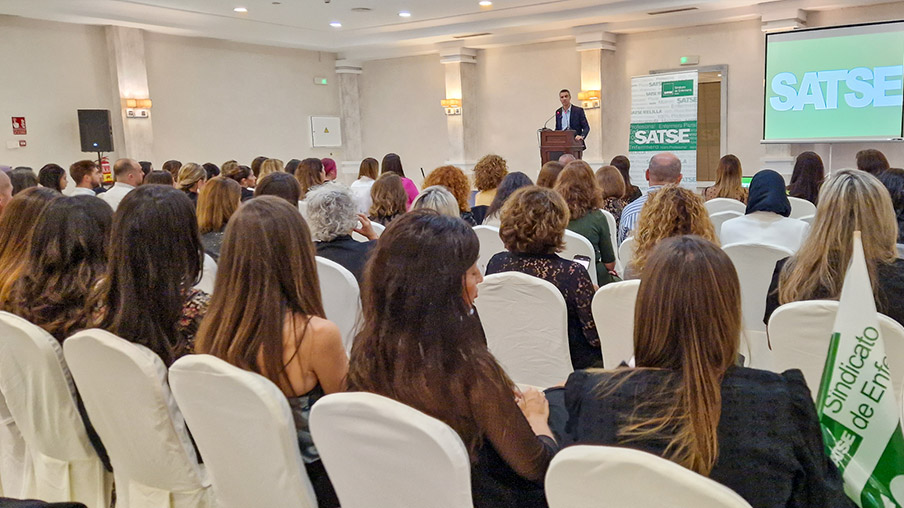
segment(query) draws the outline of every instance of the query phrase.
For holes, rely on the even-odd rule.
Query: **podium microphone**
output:
[[[543,128],[538,130],[549,130],[547,126],[548,122],[553,119],[556,115],[555,113],[545,121],[543,125]]]

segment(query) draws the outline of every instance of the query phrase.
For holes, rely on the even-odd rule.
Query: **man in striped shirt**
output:
[[[621,216],[618,239],[620,245],[634,230],[642,209],[650,194],[664,185],[672,183],[676,184],[680,182],[682,177],[680,160],[672,153],[661,153],[653,156],[646,171],[645,176],[650,185],[645,194],[625,206]]]

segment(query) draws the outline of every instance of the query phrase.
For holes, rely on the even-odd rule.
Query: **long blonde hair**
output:
[[[866,172],[847,169],[837,172],[821,186],[816,215],[808,236],[798,252],[786,262],[780,275],[778,287],[779,300],[780,304],[809,299],[837,299],[840,295],[842,285],[853,251],[853,232],[861,230],[863,248],[874,292],[877,297],[877,267],[879,263],[892,263],[896,257],[897,222],[889,193],[877,178]]]
[[[221,231],[238,208],[241,200],[241,187],[235,180],[221,176],[211,178],[200,191],[197,206],[197,218],[199,226],[199,234]]]
[[[194,185],[203,180],[206,180],[206,172],[202,166],[196,163],[189,162],[185,164],[179,169],[176,184],[179,189],[188,192]]]
[[[719,241],[701,197],[691,191],[676,184],[669,184],[652,193],[642,209],[638,222],[637,230],[634,236],[635,242],[635,253],[630,265],[636,274],[640,274],[657,244],[666,238],[688,234],[700,236],[718,246]]]
[[[746,202],[749,191],[742,186],[742,169],[740,161],[735,155],[729,154],[721,158],[718,165],[716,179],[712,188],[714,195],[707,197],[716,198],[728,198]]]

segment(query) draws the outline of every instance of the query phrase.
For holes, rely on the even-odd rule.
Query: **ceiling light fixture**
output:
[[[479,2],[479,6],[484,7],[489,7],[493,5],[493,2],[489,0],[482,0]]]
[[[235,9],[234,7],[234,12],[239,13],[247,13],[248,11],[248,9],[244,7],[236,7]]]
[[[400,11],[398,14],[400,17],[407,18],[411,17],[411,13],[408,11]]]
[[[342,27],[342,23],[338,21],[332,21],[331,23],[330,21],[330,26],[334,28],[340,28]]]

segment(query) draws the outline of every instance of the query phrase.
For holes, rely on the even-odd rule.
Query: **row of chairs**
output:
[[[716,213],[731,211],[737,212],[743,215],[746,213],[746,205],[742,202],[734,199],[726,198],[714,198],[705,202],[705,206],[710,216]],[[791,205],[791,213],[790,217],[799,219],[816,214],[816,206],[808,200],[789,196],[788,198]]]

